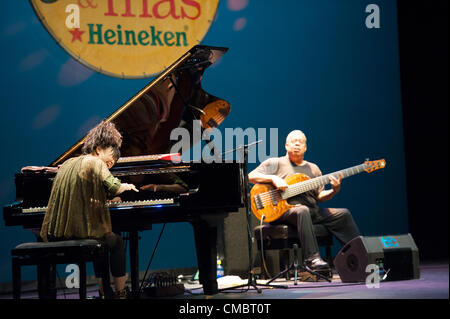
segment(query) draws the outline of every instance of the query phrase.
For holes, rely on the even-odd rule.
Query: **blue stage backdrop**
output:
[[[221,0],[216,18],[202,44],[231,48],[218,64],[207,69],[202,81],[205,91],[230,101],[233,110],[221,126],[221,133],[227,128],[278,128],[278,155],[284,155],[285,134],[294,129],[302,129],[308,137],[307,160],[315,162],[326,173],[362,163],[366,159],[386,158],[387,168],[370,174],[360,174],[343,181],[341,192],[326,205],[330,207],[349,207],[363,235],[399,234],[408,232],[405,167],[403,139],[396,9],[396,1],[376,0],[380,16],[379,28],[368,28],[366,24],[368,2],[360,0],[345,1],[333,0],[308,1],[290,0],[277,1],[259,0]],[[1,111],[0,122],[2,153],[0,160],[0,202],[2,206],[15,201],[14,174],[26,165],[47,165],[82,137],[102,119],[108,116],[148,83],[151,79],[123,80],[96,73],[76,62],[58,45],[40,23],[28,1],[0,1],[1,71],[0,101]],[[167,225],[150,269],[196,267],[196,255],[192,228],[187,222]],[[11,282],[10,249],[20,243],[34,240],[34,236],[20,227],[5,227],[1,217],[0,226],[0,282]],[[141,233],[140,269],[145,270],[162,226],[154,225],[154,230]],[[23,280],[36,280],[34,268],[25,266]],[[248,170],[255,168],[257,163],[249,163]],[[335,245],[334,254],[341,247]]]

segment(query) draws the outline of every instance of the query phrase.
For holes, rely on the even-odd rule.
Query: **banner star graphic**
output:
[[[69,31],[72,35],[72,41],[71,39],[72,44],[75,40],[80,40],[78,41],[82,42],[81,35],[86,31],[82,31],[78,28],[74,28],[73,30],[69,30]]]

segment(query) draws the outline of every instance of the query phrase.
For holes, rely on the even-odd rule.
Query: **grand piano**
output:
[[[223,121],[230,111],[230,103],[204,91],[201,86],[202,75],[207,68],[218,60],[229,49],[197,45],[187,52],[106,119],[114,123],[123,136],[121,157],[110,172],[122,181],[135,184],[141,191],[137,193],[132,191],[126,192],[108,202],[114,232],[126,232],[129,237],[129,248],[131,289],[135,296],[139,295],[139,278],[138,259],[139,231],[151,229],[154,223],[189,222],[193,225],[200,280],[205,294],[214,294],[218,292],[216,277],[217,226],[231,212],[237,212],[245,203],[244,185],[246,170],[245,163],[229,162],[180,161],[180,154],[170,152],[175,143],[183,143],[183,149],[201,141],[195,139],[193,123],[201,123],[201,131],[213,129]],[[16,201],[4,207],[3,214],[6,226],[20,226],[37,231],[41,226],[53,181],[59,165],[69,158],[80,155],[84,137],[50,164],[42,167],[31,166],[23,168],[20,173],[15,174]],[[170,133],[177,128],[186,129],[190,136],[189,140],[171,139]],[[184,238],[173,238],[176,242]]]

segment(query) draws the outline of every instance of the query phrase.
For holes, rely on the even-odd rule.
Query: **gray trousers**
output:
[[[314,231],[313,224],[323,224],[339,241],[343,245],[352,239],[360,235],[359,230],[349,210],[345,208],[322,208],[314,209],[304,205],[299,205],[288,210],[278,219],[270,224],[290,224],[296,226],[300,243],[302,250],[302,256],[303,260],[310,258],[314,256],[319,256],[319,249]]]

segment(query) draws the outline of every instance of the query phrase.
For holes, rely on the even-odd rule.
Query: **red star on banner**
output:
[[[71,41],[72,43],[76,40],[78,39],[81,43],[82,42],[81,35],[86,31],[82,31],[78,28],[74,28],[76,29],[70,30],[69,31],[72,35],[72,41]]]

